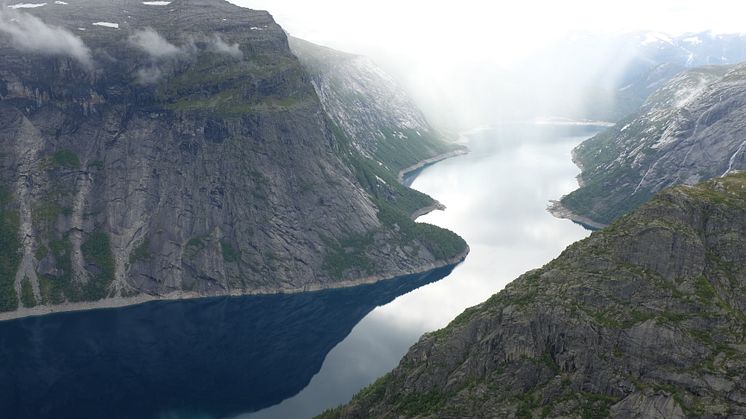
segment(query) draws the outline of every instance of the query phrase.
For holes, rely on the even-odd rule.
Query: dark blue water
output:
[[[443,327],[466,308],[482,302],[527,270],[539,267],[558,255],[567,245],[588,235],[587,231],[572,222],[554,218],[546,210],[548,203],[577,188],[575,177],[579,170],[571,161],[571,149],[598,131],[598,127],[575,125],[508,124],[464,134],[463,138],[471,152],[467,155],[449,159],[419,170],[411,186],[436,198],[448,208],[444,211],[435,211],[417,220],[448,228],[465,238],[472,252],[447,278],[422,287],[374,310],[363,318],[346,338],[329,353],[321,369],[300,393],[280,403],[257,412],[240,415],[240,419],[272,419],[309,418],[328,408],[347,402],[358,391],[395,367],[410,347],[423,334]]]
[[[420,220],[452,229],[464,237],[472,248],[468,259],[457,267],[353,288],[292,295],[257,296],[148,303],[127,308],[61,314],[0,323],[0,418],[211,418],[240,416],[252,419],[281,419],[308,418],[348,400],[360,389],[395,367],[408,348],[424,333],[444,326],[464,309],[485,300],[523,272],[548,262],[570,243],[588,235],[586,230],[566,220],[557,220],[545,211],[547,203],[575,189],[577,169],[570,160],[570,149],[597,130],[591,127],[508,125],[466,135],[471,153],[421,169],[412,186],[442,201],[449,209],[428,214]]]
[[[349,334],[353,327],[373,309],[417,288],[445,277],[453,270],[449,267],[418,275],[408,276],[357,287],[300,294],[216,298],[167,302],[153,302],[127,308],[66,313],[0,323],[0,418],[211,418],[255,411],[275,404],[299,392],[319,370],[328,352]]]

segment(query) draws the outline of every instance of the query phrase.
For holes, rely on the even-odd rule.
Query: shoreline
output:
[[[580,188],[584,187],[585,183],[582,177],[582,175],[584,168],[582,163],[577,155],[577,151],[576,151],[578,146],[575,146],[571,152],[571,161],[580,169],[580,173],[576,176],[576,180]]]
[[[238,297],[260,295],[293,294],[338,289],[370,284],[403,276],[421,274],[437,269],[458,264],[464,261],[470,250],[468,243],[464,251],[448,259],[430,262],[415,268],[351,279],[329,283],[315,283],[307,284],[301,287],[283,288],[261,288],[249,290],[227,290],[208,294],[186,291],[176,291],[162,295],[155,295],[143,294],[130,297],[117,297],[87,302],[68,302],[49,306],[39,305],[29,308],[23,307],[11,312],[0,312],[0,322],[60,313],[122,308],[158,301],[173,301],[219,297]],[[460,149],[424,160],[399,172],[399,182],[402,183],[402,178],[408,173],[449,158],[469,153],[467,149]],[[434,203],[414,211],[409,217],[414,220],[435,210],[445,210],[445,206],[436,200]]]
[[[607,227],[607,225],[602,223],[597,222],[589,218],[574,213],[565,207],[560,201],[552,200],[547,208],[547,211],[556,218],[561,219],[567,219],[580,225],[588,230],[595,231]]]
[[[405,168],[399,171],[397,178],[398,182],[406,186],[410,186],[404,182],[404,178],[409,174],[425,167],[442,161],[450,158],[468,154],[469,150],[465,148],[461,148],[456,150],[431,157],[432,158],[425,159],[411,166]]]
[[[426,206],[415,211],[409,217],[415,222],[418,218],[437,210],[441,211],[446,209],[446,206],[436,200],[432,205]]]
[[[591,231],[596,231],[607,227],[608,225],[596,221],[588,217],[582,216],[575,213],[570,210],[561,203],[563,197],[558,200],[551,200],[547,208],[547,211],[556,218],[569,220],[580,225],[584,228]],[[577,149],[582,143],[573,148],[571,152],[571,160],[580,171],[575,178],[578,185],[578,189],[584,187],[585,183],[582,177],[584,168],[582,163],[577,155]]]
[[[12,312],[0,313],[0,322],[67,312],[76,312],[103,309],[113,309],[133,306],[158,301],[173,301],[220,297],[236,297],[283,294],[294,294],[346,288],[369,284],[404,276],[422,274],[436,269],[459,264],[464,261],[470,250],[468,244],[465,250],[457,255],[445,260],[431,262],[415,268],[394,273],[372,275],[360,278],[340,281],[327,284],[319,283],[308,284],[302,287],[282,288],[262,288],[250,290],[229,290],[208,294],[202,294],[194,292],[177,291],[159,296],[145,294],[131,297],[118,297],[89,302],[66,303],[50,306],[36,306],[32,308],[22,308]]]
[[[579,119],[564,117],[552,116],[534,117],[533,123],[537,125],[548,125],[571,126],[581,126],[604,127],[612,127],[616,125],[616,122],[609,121],[586,119]]]
[[[401,184],[407,187],[411,187],[411,184],[414,179],[406,183],[404,178],[413,173],[426,167],[450,158],[468,154],[469,152],[468,148],[462,145],[463,148],[460,148],[447,153],[440,154],[427,159],[422,160],[415,164],[399,171],[397,177],[397,181]],[[444,204],[431,197],[433,199],[434,203],[414,211],[409,217],[415,222],[418,218],[437,210],[443,211],[447,208]]]

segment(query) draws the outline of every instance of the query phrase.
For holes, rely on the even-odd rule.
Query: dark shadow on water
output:
[[[19,418],[89,418],[220,417],[236,413],[255,411],[275,404],[301,391],[319,370],[328,352],[348,335],[354,326],[373,309],[419,287],[446,277],[454,267],[447,267],[424,274],[408,276],[357,287],[300,294],[214,298],[150,303],[119,309],[67,313],[0,323],[0,416]]]

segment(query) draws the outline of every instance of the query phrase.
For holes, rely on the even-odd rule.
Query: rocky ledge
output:
[[[569,247],[559,257],[542,268],[524,274],[486,302],[467,310],[444,329],[423,336],[393,371],[359,393],[348,405],[324,413],[321,417],[618,417],[623,418],[744,417],[746,408],[746,174],[738,173],[694,186],[679,186],[662,191],[651,201],[606,228]]]

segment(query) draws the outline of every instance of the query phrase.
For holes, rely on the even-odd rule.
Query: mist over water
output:
[[[547,203],[575,189],[578,170],[570,160],[570,151],[575,146],[599,130],[593,127],[520,124],[507,124],[465,136],[470,154],[441,162],[424,169],[411,186],[431,195],[447,206],[446,210],[431,213],[417,220],[438,225],[455,231],[469,243],[472,252],[448,277],[401,296],[389,304],[376,308],[354,327],[350,335],[329,353],[320,371],[302,392],[274,407],[244,416],[251,419],[308,417],[347,401],[360,389],[394,368],[409,348],[422,334],[445,326],[466,308],[481,303],[527,270],[540,267],[558,255],[568,245],[587,236],[589,232],[569,221],[554,218],[546,211]]]

